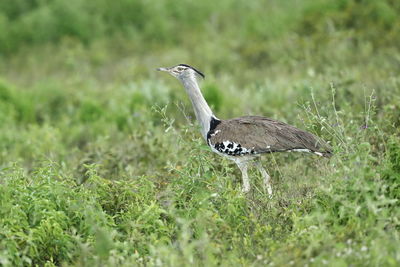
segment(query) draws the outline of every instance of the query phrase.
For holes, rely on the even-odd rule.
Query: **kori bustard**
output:
[[[202,94],[197,81],[197,75],[204,78],[204,74],[195,68],[185,64],[180,64],[175,66],[167,68],[158,68],[157,70],[167,72],[182,82],[191,101],[194,109],[195,115],[201,127],[201,134],[213,152],[226,157],[235,162],[238,166],[242,173],[242,191],[247,193],[250,189],[250,185],[248,175],[248,168],[251,163],[255,163],[263,178],[264,185],[271,197],[272,189],[269,175],[263,167],[258,159],[261,154],[276,152],[290,152],[292,151],[313,153],[319,156],[329,157],[333,153],[327,144],[312,134],[282,122],[264,117],[258,116],[246,116],[225,120],[218,119],[213,113]]]

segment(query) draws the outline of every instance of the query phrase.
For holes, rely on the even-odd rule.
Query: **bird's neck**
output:
[[[198,84],[195,77],[190,77],[192,78],[181,80],[191,101],[194,109],[195,115],[201,127],[201,131],[202,135],[205,140],[207,139],[207,134],[210,129],[210,123],[213,117],[216,119],[211,109],[207,103],[201,92]]]

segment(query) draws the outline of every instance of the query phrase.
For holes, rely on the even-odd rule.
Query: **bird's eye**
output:
[[[180,68],[179,66],[178,71],[183,71],[185,69],[181,67]]]

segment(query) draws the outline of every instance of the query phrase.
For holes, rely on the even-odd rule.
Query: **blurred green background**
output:
[[[400,2],[395,0],[268,0],[173,1],[125,0],[112,1],[100,0],[0,0],[0,207],[0,265],[133,266],[227,265],[260,266],[269,265],[396,266],[400,261],[399,248],[400,119]],[[246,196],[240,194],[240,173],[231,163],[211,153],[201,139],[188,98],[178,82],[154,69],[180,63],[190,64],[206,73],[200,87],[217,116],[223,119],[243,115],[263,115],[290,123],[319,135],[331,143],[336,155],[330,162],[311,157],[279,154],[264,161],[272,177],[276,194],[272,200],[267,198],[256,172],[252,173],[255,191]]]

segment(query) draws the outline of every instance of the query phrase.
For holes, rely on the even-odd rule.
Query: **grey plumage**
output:
[[[290,151],[300,149],[306,149],[312,152],[318,152],[327,157],[331,156],[331,150],[327,144],[312,134],[282,122],[259,116],[246,116],[227,120],[221,120],[219,124],[210,132],[209,145],[213,146],[228,141],[238,144],[243,148],[256,154]]]
[[[243,186],[242,191],[247,193],[250,189],[250,185],[247,172],[250,162],[260,157],[260,155],[266,153],[292,151],[313,153],[320,156],[331,157],[332,151],[328,144],[312,134],[282,122],[259,116],[247,116],[226,120],[220,120],[215,116],[201,93],[196,77],[197,75],[204,78],[204,74],[191,66],[184,64],[180,64],[169,68],[160,68],[157,70],[167,72],[181,81],[192,103],[196,117],[201,127],[202,136],[213,151],[234,161],[238,166],[242,172]],[[270,181],[270,177],[259,161],[254,162],[264,181],[264,185],[271,197],[272,189]]]

